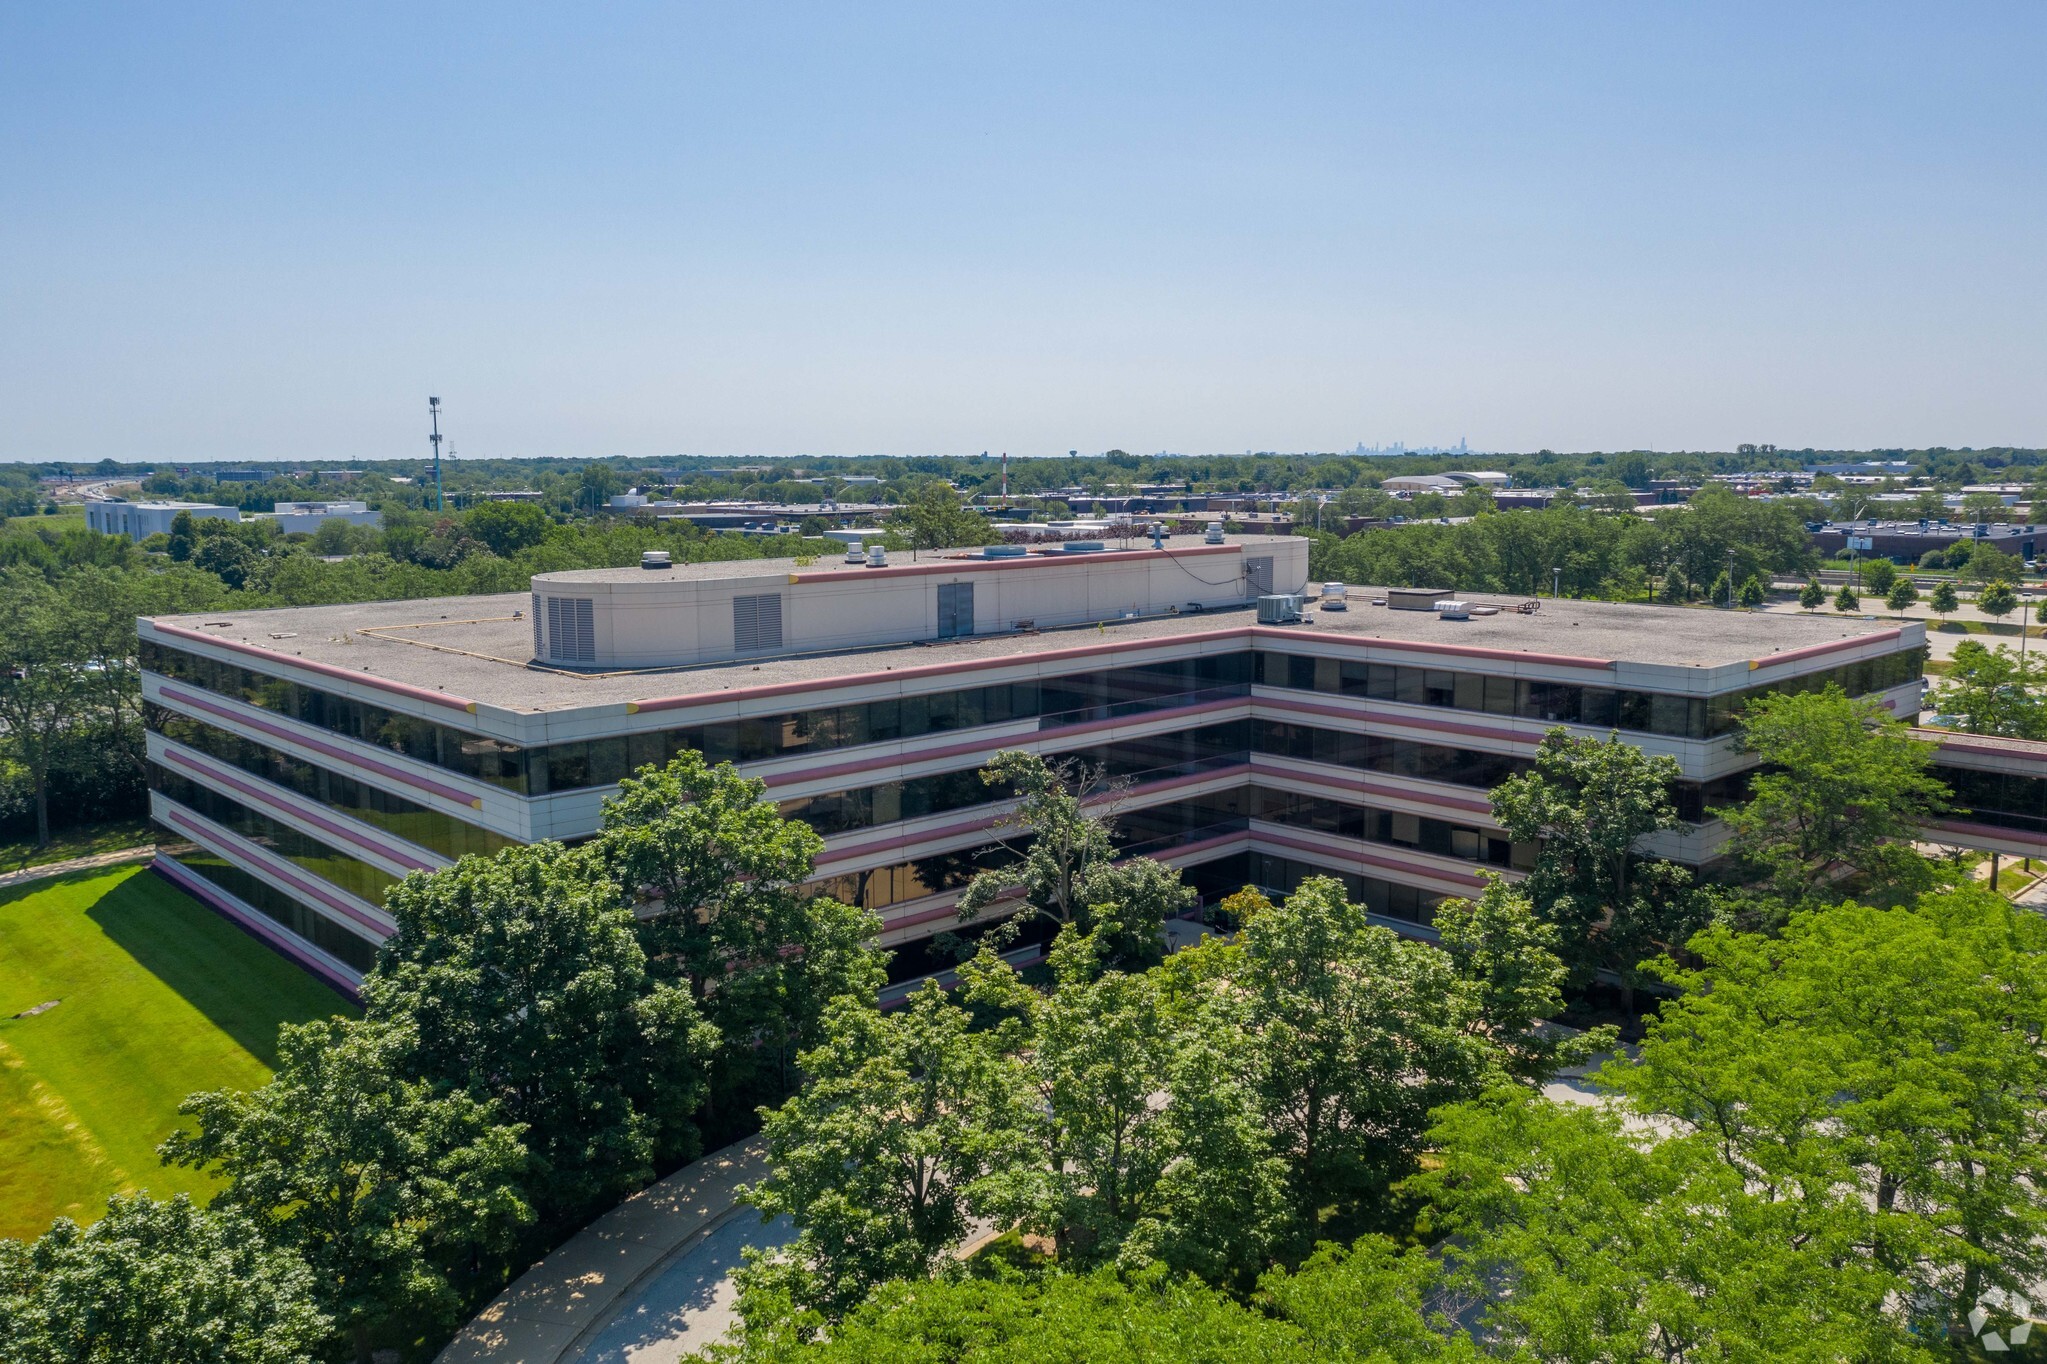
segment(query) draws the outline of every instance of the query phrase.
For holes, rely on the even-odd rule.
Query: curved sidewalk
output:
[[[0,890],[36,881],[148,859],[155,855],[156,847],[150,844],[31,866],[0,874]]]
[[[465,1327],[438,1357],[437,1364],[566,1364],[581,1359],[653,1364],[702,1347],[721,1334],[729,1313],[729,1294],[716,1291],[744,1243],[768,1244],[788,1234],[734,1201],[737,1187],[766,1174],[765,1146],[755,1137],[707,1155],[603,1213],[517,1280]],[[695,1282],[715,1270],[712,1284]]]

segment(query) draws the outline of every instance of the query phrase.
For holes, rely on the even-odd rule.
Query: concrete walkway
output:
[[[35,881],[64,875],[80,871],[88,871],[153,857],[156,851],[154,845],[143,845],[119,850],[34,866],[0,875],[0,890]]]
[[[792,1234],[785,1225],[762,1223],[754,1210],[735,1204],[737,1186],[763,1177],[767,1169],[764,1146],[754,1138],[701,1158],[600,1216],[512,1284],[454,1339],[438,1358],[440,1364],[665,1364],[718,1339],[731,1321],[731,1289],[727,1276],[745,1245],[777,1245]]]

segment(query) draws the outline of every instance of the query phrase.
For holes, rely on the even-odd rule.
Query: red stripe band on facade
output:
[[[1132,654],[1227,642],[1299,642],[1310,640],[1358,653],[1384,649],[1428,655],[1520,662],[1544,666],[1611,672],[1613,660],[1480,647],[1300,633],[1277,628],[1240,625],[1187,634],[1053,649],[1025,656],[953,661],[878,672],[854,673],[832,680],[774,684],[671,697],[646,699],[632,703],[636,711],[676,709],[734,701],[751,700],[1032,665],[1070,661],[1112,654]]]
[[[379,940],[391,936],[394,930],[361,912],[345,901],[304,880],[299,874],[274,865],[269,856],[256,845],[208,821],[209,828],[194,827],[192,819],[203,820],[203,816],[179,814],[175,810],[162,815],[162,819],[202,842],[208,839],[223,840],[243,851],[243,855],[263,867],[266,873],[286,882],[303,895],[311,897],[373,932]]]
[[[1975,736],[1957,732],[1937,730],[1914,726],[1912,730],[1913,737],[1936,745],[1942,752],[1953,751],[2005,758],[2021,762],[2047,762],[2047,742],[2002,738],[1993,740],[1988,736]]]
[[[1002,818],[1004,812],[995,812],[974,819],[918,833],[827,851],[818,858],[817,865],[821,867],[895,851],[902,848],[987,830]],[[1213,780],[1241,778],[1248,772],[1248,764],[1234,764],[1204,772],[1187,774],[1127,788],[1113,797],[1122,800],[1168,793],[1192,785]],[[1088,805],[1098,804],[1113,798],[1106,793],[1090,798]]]
[[[1250,697],[1237,697],[1049,729],[1031,730],[1004,736],[992,736],[936,748],[873,757],[840,764],[780,772],[761,778],[770,788],[854,774],[892,766],[905,766],[983,751],[995,751],[1019,743],[1045,744],[1114,728],[1196,716],[1250,706]]]
[[[150,627],[155,631],[253,656],[273,667],[297,668],[466,713],[474,713],[478,704],[468,699],[441,692],[378,678],[369,673],[355,672],[327,664],[157,621],[149,621]]]
[[[1311,854],[1324,866],[1336,865],[1345,870],[1350,870],[1346,863],[1355,862],[1418,877],[1424,877],[1481,888],[1486,884],[1485,879],[1476,875],[1422,866],[1391,856],[1353,849],[1349,841],[1343,841],[1341,857],[1332,855],[1332,844],[1327,842],[1316,843],[1287,836],[1254,830],[1252,836],[1257,842],[1271,843]]]
[[[1274,709],[1295,713],[1311,714],[1388,726],[1398,726],[1491,739],[1534,747],[1539,744],[1542,735],[1473,724],[1404,714],[1389,714],[1379,710],[1350,708],[1312,702],[1263,696],[1254,698],[1254,719],[1257,708]]]
[[[1889,642],[1902,637],[1902,629],[1893,629],[1876,632],[1766,656],[1749,662],[1749,669],[1754,670],[1808,659],[1833,652]]]
[[[638,712],[672,709],[815,692],[830,692],[853,687],[920,680],[969,672],[1038,665],[1110,654],[1151,651],[1241,639],[1247,627],[1233,627],[1167,638],[1078,646],[1044,651],[1021,656],[944,662],[875,672],[849,674],[835,679],[773,684],[672,697],[643,700],[633,703]]]
[[[2047,848],[2047,833],[2016,829],[1959,820],[1942,820],[1923,826],[1933,831],[1954,833],[1976,838],[1993,838]]]
[[[446,864],[429,860],[395,849],[318,814],[305,811],[277,799],[259,785],[252,785],[238,776],[216,770],[167,745],[163,756],[173,764],[210,781],[228,786],[245,795],[269,811],[304,821],[377,855],[415,870],[435,870]]]
[[[1610,671],[1616,666],[1614,660],[1480,646],[1340,635],[1317,635],[1268,626],[1245,627],[1254,639],[1296,642],[1307,640],[1338,645],[1359,652],[1382,649],[1466,658],[1517,662],[1572,669]]]
[[[1343,782],[1317,773],[1275,766],[1261,756],[1254,756],[1250,764],[1253,775],[1317,786],[1321,789],[1342,794],[1401,801],[1465,813],[1476,813],[1491,817],[1492,809],[1489,800],[1467,799],[1362,781]]]
[[[271,949],[325,982],[353,1001],[360,1003],[361,997],[358,982],[306,950],[295,935],[256,911],[243,909],[205,878],[183,867],[170,857],[161,855],[152,862],[152,870],[182,892],[192,897]]]
[[[310,736],[297,733],[281,725],[242,714],[204,698],[186,693],[166,681],[158,686],[160,695],[179,704],[196,708],[323,754],[422,791],[460,802],[475,809],[479,797],[458,789],[441,785],[378,761],[364,758]]]

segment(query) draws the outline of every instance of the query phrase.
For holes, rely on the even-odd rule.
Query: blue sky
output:
[[[0,458],[372,458],[423,452],[425,394],[442,396],[457,449],[476,456],[1330,449],[1397,439],[1498,449],[2047,443],[2047,5],[2017,4],[816,5],[209,5],[12,4],[0,9]]]

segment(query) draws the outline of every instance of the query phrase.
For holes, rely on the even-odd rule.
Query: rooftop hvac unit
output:
[[[641,567],[645,570],[666,570],[672,567],[671,555],[668,551],[656,550],[643,551],[641,558]]]
[[[1338,582],[1327,582],[1322,585],[1321,596],[1321,609],[1325,611],[1347,611],[1347,590],[1345,584]]]
[[[1269,625],[1299,623],[1303,618],[1303,600],[1300,596],[1289,594],[1261,595],[1257,600],[1257,623]]]
[[[879,544],[868,546],[867,553],[867,566],[871,568],[887,567],[886,547]]]
[[[1444,600],[1434,603],[1434,610],[1441,620],[1469,620],[1472,609],[1468,603],[1456,600]]]
[[[1211,522],[1207,524],[1204,539],[1206,544],[1213,545],[1219,545],[1225,543],[1223,524],[1219,522]]]
[[[1070,554],[1093,553],[1100,553],[1105,551],[1106,547],[1105,542],[1088,540],[1064,542],[1061,547],[1062,552]]]
[[[861,542],[857,541],[848,542],[844,562],[848,564],[863,564],[866,559],[866,552]]]
[[[1026,557],[1027,549],[1022,545],[999,544],[982,547],[981,556],[986,559],[1012,559]]]

